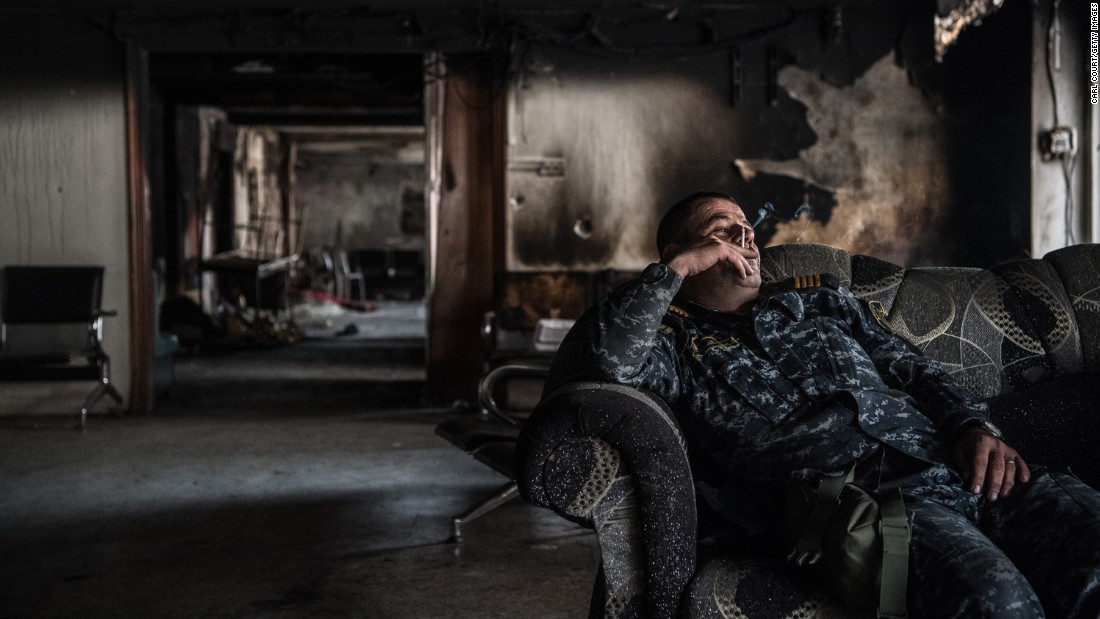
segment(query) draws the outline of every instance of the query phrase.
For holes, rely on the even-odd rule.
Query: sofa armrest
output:
[[[1087,372],[1061,376],[1018,391],[999,395],[988,400],[989,416],[1004,432],[1008,441],[1031,466],[1037,464],[1059,469],[1068,469],[1089,485],[1100,488],[1100,454],[1095,445],[1096,430],[1100,419],[1100,372]]]
[[[608,591],[609,613],[629,616],[638,613],[660,617],[676,616],[684,589],[694,572],[696,563],[697,519],[693,481],[682,434],[667,406],[654,396],[626,387],[605,383],[583,382],[567,385],[545,396],[523,428],[517,446],[517,480],[521,494],[531,503],[554,510],[559,515],[598,530],[609,589],[625,585],[626,591]],[[631,584],[614,575],[621,565],[643,566],[644,576]]]

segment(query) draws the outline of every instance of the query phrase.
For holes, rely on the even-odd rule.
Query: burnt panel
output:
[[[501,307],[498,316],[502,327],[514,330],[532,330],[540,318],[578,318],[590,304],[588,275],[581,273],[523,273],[507,275],[504,280],[504,288]]]
[[[782,94],[775,107],[768,105],[759,72],[746,76],[741,105],[729,105],[729,57],[725,52],[676,59],[642,59],[594,58],[564,51],[530,47],[515,60],[520,69],[511,85],[509,112],[509,154],[505,222],[508,271],[640,269],[657,257],[653,240],[656,223],[668,205],[701,188],[728,192],[737,180],[737,170],[730,164],[739,156],[793,157],[817,138],[805,123],[803,104]],[[745,66],[755,66],[765,60],[762,49],[751,48],[740,56]]]

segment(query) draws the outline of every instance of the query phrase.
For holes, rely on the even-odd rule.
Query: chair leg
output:
[[[87,418],[89,412],[102,396],[107,395],[119,406],[122,402],[122,396],[108,379],[104,379],[99,382],[95,388],[85,401],[81,409],[80,427],[82,430],[86,428]]]
[[[518,496],[518,487],[516,481],[510,481],[492,494],[485,498],[468,511],[452,519],[452,536],[448,541],[452,543],[459,543],[463,542],[461,527],[470,522],[510,501]]]

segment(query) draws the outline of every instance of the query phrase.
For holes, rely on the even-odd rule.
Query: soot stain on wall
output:
[[[837,88],[821,82],[815,74],[791,65],[780,72],[780,84],[807,107],[807,120],[818,136],[817,143],[801,151],[797,159],[782,160],[740,159],[736,163],[746,181],[761,173],[786,176],[832,194],[836,204],[827,220],[778,222],[770,243],[812,242],[822,243],[908,265],[933,261],[945,247],[938,247],[939,223],[950,201],[942,124],[931,104],[909,83],[906,71],[889,56],[884,56],[850,86]]]
[[[303,148],[299,153],[298,198],[303,209],[308,211],[303,232],[303,248],[332,247],[354,249],[383,249],[393,247],[408,249],[424,249],[423,203],[424,171],[422,154],[419,161],[404,162],[396,156],[394,152],[366,149],[330,152]]]
[[[732,152],[733,123],[713,126],[707,120],[729,115],[701,84],[672,76],[604,83],[589,80],[568,80],[567,92],[552,93],[553,84],[539,93],[524,93],[528,144],[542,145],[536,153],[559,153],[564,162],[564,178],[554,180],[515,174],[509,196],[515,206],[517,196],[526,196],[522,206],[512,208],[513,251],[511,266],[518,269],[528,266],[544,267],[565,264],[580,269],[593,265],[643,265],[651,260],[655,213],[670,200],[668,178],[678,177],[696,185],[710,180],[708,156]]]
[[[507,269],[511,272],[564,269],[591,271],[607,269],[639,270],[658,257],[653,239],[657,221],[668,206],[690,192],[702,189],[727,190],[738,180],[732,161],[738,156],[792,156],[816,139],[805,123],[802,104],[782,95],[773,107],[763,98],[763,82],[748,86],[743,105],[731,106],[728,57],[724,52],[682,60],[630,60],[594,58],[560,50],[540,50],[512,80],[510,94],[506,229]],[[537,173],[541,162],[557,161],[563,173],[555,176]],[[762,62],[755,50],[749,60]]]

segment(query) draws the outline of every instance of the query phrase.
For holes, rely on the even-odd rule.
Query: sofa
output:
[[[814,578],[783,561],[773,535],[763,534],[757,511],[734,490],[716,487],[692,476],[691,459],[674,416],[663,402],[647,393],[608,383],[578,381],[545,394],[521,433],[516,452],[516,479],[524,499],[595,531],[602,557],[592,597],[591,617],[713,617],[759,619],[861,616],[839,605]],[[875,319],[948,368],[965,391],[989,405],[989,415],[1028,462],[1067,469],[1095,487],[1100,481],[1100,452],[1094,445],[1100,432],[1100,245],[1078,245],[1054,251],[1039,259],[1020,259],[985,269],[957,267],[904,267],[875,258],[817,244],[787,244],[764,249],[760,266],[765,284],[816,273],[832,273],[863,302]],[[570,349],[560,350],[558,363],[569,364]]]

